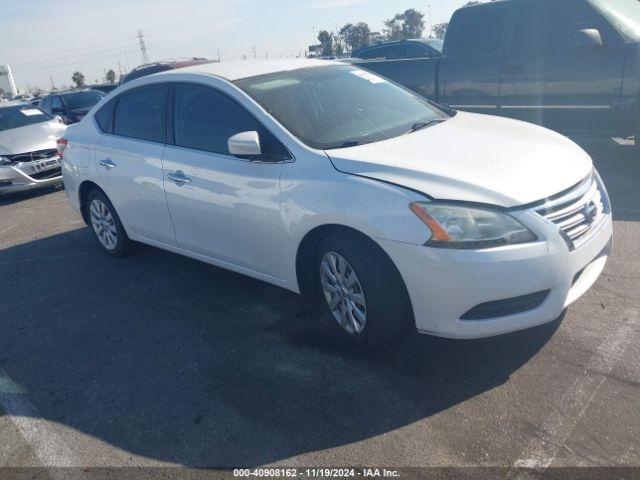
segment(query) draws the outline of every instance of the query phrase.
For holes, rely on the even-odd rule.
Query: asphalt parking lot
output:
[[[86,226],[67,204],[63,190],[0,198],[0,466],[151,466],[228,467],[265,465],[426,467],[431,466],[640,466],[640,157],[631,145],[612,141],[584,141],[583,146],[592,154],[610,192],[615,216],[615,251],[597,285],[558,321],[537,329],[481,341],[454,341],[416,336],[400,348],[374,352],[358,351],[326,334],[316,312],[300,297],[257,281],[149,247],[139,246],[127,259],[113,260],[99,251]]]

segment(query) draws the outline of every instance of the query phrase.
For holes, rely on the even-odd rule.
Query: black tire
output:
[[[326,313],[327,320],[339,334],[360,345],[368,347],[380,346],[400,339],[415,327],[411,305],[403,280],[394,264],[377,245],[356,235],[332,235],[320,242],[314,265],[317,291]],[[359,280],[366,303],[366,324],[361,333],[349,332],[341,326],[331,310],[322,285],[321,265],[326,254],[335,252],[344,258]]]
[[[128,237],[125,231],[114,207],[106,195],[101,190],[93,190],[88,195],[85,202],[85,209],[90,229],[96,241],[103,251],[114,257],[124,257],[129,251],[131,242]],[[106,245],[99,237],[98,232],[100,229],[93,224],[95,219],[92,215],[92,205],[95,201],[99,202],[105,207],[112,219],[116,234],[113,247]]]

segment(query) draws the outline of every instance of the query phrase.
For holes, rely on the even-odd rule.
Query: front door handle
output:
[[[99,160],[99,165],[102,166],[108,170],[110,170],[116,167],[117,166],[114,162],[109,159]]]
[[[183,173],[183,172],[179,170],[174,173],[169,173],[167,177],[167,178],[175,183],[179,186],[181,186],[185,184],[189,184],[193,181]]]

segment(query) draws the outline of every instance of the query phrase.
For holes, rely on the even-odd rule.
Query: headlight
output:
[[[536,235],[525,226],[514,218],[504,213],[488,209],[447,204],[417,202],[410,204],[410,209],[428,226],[433,235],[426,245],[442,248],[465,249],[483,249],[507,245],[532,242],[537,240]]]
[[[11,164],[11,160],[5,157],[0,156],[0,166],[9,165]]]

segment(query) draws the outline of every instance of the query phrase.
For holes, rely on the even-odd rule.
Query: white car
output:
[[[66,188],[71,204],[82,213],[102,248],[116,257],[124,254],[131,239],[220,266],[301,293],[315,293],[326,300],[329,315],[346,335],[363,344],[383,341],[411,327],[423,333],[452,338],[474,338],[492,336],[536,326],[553,320],[593,285],[603,269],[612,244],[612,215],[606,190],[587,153],[565,137],[540,127],[498,117],[447,111],[380,77],[348,65],[328,61],[286,60],[209,64],[154,75],[131,82],[105,98],[82,122],[69,128],[60,144]]]
[[[25,191],[62,184],[61,161],[57,151],[57,139],[64,134],[66,127],[59,118],[55,118],[45,113],[36,107],[20,102],[0,103],[0,195],[5,193]]]

